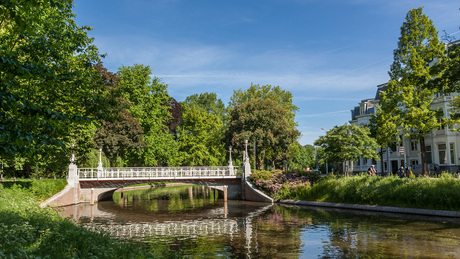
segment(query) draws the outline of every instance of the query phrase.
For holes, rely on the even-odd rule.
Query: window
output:
[[[455,164],[455,156],[454,143],[450,143],[450,152],[451,164]]]
[[[426,149],[426,159],[428,164],[431,163],[433,163],[432,157],[432,153],[431,146],[427,146],[425,147]]]
[[[388,171],[388,167],[387,162],[384,162],[384,170],[385,172]]]
[[[446,144],[438,144],[439,161],[440,164],[445,164],[447,163],[446,150]]]
[[[417,142],[419,141],[411,141],[411,151],[417,151],[418,149],[418,143]]]

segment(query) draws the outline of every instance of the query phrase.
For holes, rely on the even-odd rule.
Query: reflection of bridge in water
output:
[[[85,227],[96,231],[100,229],[107,232],[112,236],[120,238],[135,239],[144,239],[153,236],[195,237],[200,236],[230,235],[231,236],[239,232],[241,227],[238,225],[238,221],[233,219],[203,219],[205,220],[182,221],[176,221],[157,223],[138,223],[116,224],[105,225],[98,223],[92,223],[85,225]]]
[[[241,235],[245,236],[247,244],[251,244],[252,234],[252,220],[261,215],[272,207],[272,204],[262,207],[258,204],[248,208],[247,216],[242,218],[237,216],[237,214],[229,213],[232,209],[231,203],[230,208],[226,201],[223,207],[215,208],[202,211],[202,215],[206,215],[212,218],[192,219],[189,217],[176,221],[166,220],[162,222],[155,217],[144,218],[145,222],[136,221],[140,223],[125,222],[118,222],[114,219],[121,216],[115,210],[101,206],[79,205],[81,206],[68,207],[69,211],[61,213],[77,220],[85,218],[90,222],[84,223],[85,228],[93,230],[108,232],[111,236],[124,239],[129,239],[144,240],[150,237],[187,237],[210,236],[219,236],[223,235],[228,236]],[[108,219],[108,222],[102,222],[98,219]],[[147,222],[150,218],[151,222]]]

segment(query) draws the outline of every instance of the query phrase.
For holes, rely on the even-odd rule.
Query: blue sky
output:
[[[152,68],[153,74],[167,84],[170,95],[180,102],[188,96],[197,93],[214,92],[227,104],[234,90],[250,88],[251,83],[278,86],[293,93],[293,103],[299,107],[296,117],[302,136],[300,140],[301,145],[312,144],[324,132],[321,128],[329,129],[336,125],[342,125],[350,121],[350,110],[363,99],[375,97],[376,85],[384,83],[388,80],[388,72],[400,33],[400,28],[408,11],[413,8],[424,7],[424,13],[430,17],[439,31],[445,31],[460,40],[460,2],[456,0],[396,0],[350,0],[346,1],[324,0],[187,0],[123,0],[75,0],[76,23],[95,27],[90,33],[101,53],[107,53],[104,64],[107,69],[115,73],[121,65],[145,64]]]

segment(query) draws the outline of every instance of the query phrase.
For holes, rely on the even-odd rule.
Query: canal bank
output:
[[[432,216],[441,217],[460,218],[460,212],[458,211],[439,210],[421,209],[413,208],[395,207],[387,206],[367,205],[355,204],[337,203],[325,202],[311,201],[293,200],[283,199],[275,200],[275,203],[295,205],[311,206],[318,207],[332,208],[339,209],[346,209],[363,211],[367,211],[384,212],[406,214],[417,215]]]

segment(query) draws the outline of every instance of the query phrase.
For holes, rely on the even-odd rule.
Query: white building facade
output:
[[[452,131],[450,127],[443,127],[430,133],[425,136],[425,143],[427,154],[427,163],[432,163],[440,165],[441,169],[449,170],[454,172],[459,170],[460,160],[460,132]],[[353,173],[366,172],[370,165],[375,165],[379,174],[396,173],[401,166],[408,168],[415,164],[421,164],[420,144],[418,140],[403,139],[403,143],[397,143],[398,148],[392,150],[386,147],[383,151],[382,161],[374,161],[361,158],[357,161],[353,161]],[[351,117],[350,124],[360,125],[368,125],[371,118],[375,112],[378,104],[380,94],[383,90],[384,84],[377,86],[377,92],[375,98],[366,99],[361,101],[359,105],[354,107],[351,111]],[[447,95],[437,94],[431,105],[433,109],[441,109],[445,118],[449,116],[450,102],[458,93]],[[458,124],[453,127],[458,128]]]

